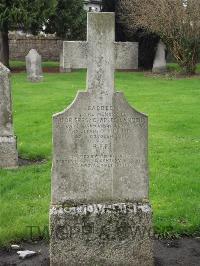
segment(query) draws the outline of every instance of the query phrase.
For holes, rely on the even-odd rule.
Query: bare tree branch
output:
[[[160,36],[176,59],[179,64],[182,68],[184,72],[191,74],[195,73],[196,65],[198,61],[200,52],[200,0],[120,0],[121,23],[126,25],[130,30],[134,30],[138,28],[143,28],[150,32],[155,33]]]

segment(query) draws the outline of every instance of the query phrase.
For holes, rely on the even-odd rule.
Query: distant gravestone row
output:
[[[122,93],[114,92],[114,72],[115,68],[123,69],[129,66],[128,49],[131,45],[127,46],[123,43],[115,43],[115,18],[114,13],[88,13],[88,42],[64,42],[64,58],[69,53],[65,51],[71,49],[71,59],[73,63],[73,68],[87,67],[87,92],[79,92],[73,104],[61,113],[54,115],[53,120],[53,156],[52,179],[52,196],[50,212],[50,258],[52,266],[66,265],[153,265],[152,240],[151,207],[148,200],[148,192],[149,188],[147,155],[148,143],[148,120],[147,116],[137,111],[128,105]],[[117,62],[117,57],[121,58],[121,51],[124,57]],[[81,55],[84,60],[79,60]],[[64,60],[64,67],[69,68],[65,64]]]

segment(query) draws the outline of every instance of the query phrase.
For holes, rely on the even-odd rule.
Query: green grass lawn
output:
[[[153,218],[155,233],[164,236],[176,236],[184,234],[200,234],[200,100],[200,78],[171,80],[161,78],[145,77],[143,73],[118,73],[116,75],[116,88],[124,92],[129,103],[140,111],[149,115],[149,154],[150,176],[150,196],[154,212]],[[46,159],[46,163],[21,167],[16,170],[0,170],[0,188],[1,192],[0,203],[0,245],[5,245],[13,241],[29,238],[29,226],[40,226],[41,229],[48,224],[48,215],[50,200],[51,163],[52,143],[52,114],[61,111],[72,102],[78,89],[85,90],[85,71],[79,71],[68,74],[45,74],[44,82],[34,84],[27,82],[25,73],[12,74],[14,121],[15,132],[18,138],[18,148],[20,157],[32,159],[41,158]],[[37,235],[37,229],[33,233]]]
[[[25,68],[26,66],[26,65],[25,61],[13,60],[11,61],[10,62],[10,67],[13,68]],[[59,67],[59,62],[57,61],[43,61],[42,63],[42,67]]]

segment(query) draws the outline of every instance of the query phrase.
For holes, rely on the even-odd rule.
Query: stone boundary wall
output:
[[[14,34],[9,34],[9,39],[10,59],[13,60],[25,60],[25,57],[32,48],[37,50],[40,55],[42,56],[42,60],[59,60],[59,56],[61,49],[63,40],[53,36],[30,36]]]

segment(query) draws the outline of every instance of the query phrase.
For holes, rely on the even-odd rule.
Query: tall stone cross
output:
[[[97,16],[92,16],[89,12],[88,21],[88,37],[86,42],[82,41],[77,42],[73,41],[70,42],[68,41],[63,42],[62,63],[65,72],[69,72],[74,69],[88,68],[88,85],[94,85],[89,81],[92,81],[92,75],[90,78],[90,74],[95,71],[96,67],[100,68],[100,64],[103,67],[106,62],[105,60],[105,56],[108,55],[107,62],[107,66],[111,66],[113,71],[114,69],[125,70],[131,70],[138,69],[138,42],[115,42],[115,28],[113,27],[114,19],[112,25],[107,25],[109,29],[112,27],[112,29],[109,33],[107,32],[102,39],[102,27],[106,27],[104,21],[98,21],[101,25],[99,23],[99,28],[95,28],[95,20],[98,20]],[[112,60],[109,65],[108,62],[109,60]],[[106,73],[107,69],[104,69]],[[106,53],[109,51],[109,54]],[[107,18],[105,22],[108,20]],[[95,61],[92,60],[95,59]]]
[[[15,137],[13,132],[12,113],[11,87],[9,78],[10,72],[1,62],[0,64],[0,168],[16,168],[18,165],[18,157],[16,141],[16,137]]]
[[[122,93],[114,92],[114,74],[116,58],[115,53],[115,20],[114,13],[88,13],[88,42],[74,43],[74,48],[79,54],[82,50],[82,57],[87,56],[87,92],[79,92],[75,100],[67,109],[53,116],[53,156],[52,179],[52,196],[50,212],[50,220],[51,240],[50,249],[51,265],[152,265],[151,220],[151,208],[148,202],[148,165],[147,158],[148,120],[147,116],[133,109],[126,101]]]

